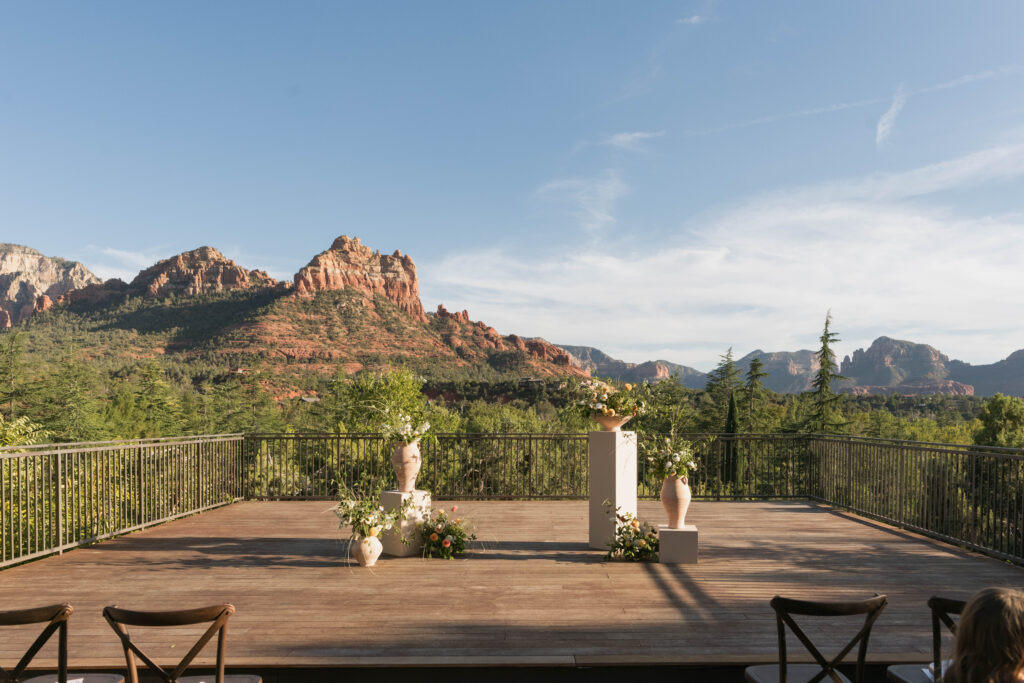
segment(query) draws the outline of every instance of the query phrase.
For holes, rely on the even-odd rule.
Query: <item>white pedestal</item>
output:
[[[636,515],[637,511],[637,440],[635,432],[623,431],[589,432],[589,547],[606,550],[615,530],[614,512],[618,507],[620,515],[627,512]],[[611,514],[605,503],[610,500]]]
[[[659,525],[659,563],[686,564],[698,564],[698,530],[696,526],[685,524],[683,529],[671,529],[664,525]]]
[[[423,490],[417,490],[410,492],[402,492],[395,490],[382,491],[380,504],[387,511],[399,510],[406,500],[412,499],[412,504],[406,513],[405,519],[400,521],[397,529],[385,531],[380,535],[384,554],[401,557],[416,555],[422,551],[422,544],[417,533],[417,524],[430,515],[432,502],[430,492]],[[402,543],[401,536],[409,540],[409,543]]]

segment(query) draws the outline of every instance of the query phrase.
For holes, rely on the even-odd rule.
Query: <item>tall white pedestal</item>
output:
[[[619,513],[637,514],[637,440],[635,432],[627,431],[589,432],[589,547],[597,549],[606,549],[615,532],[614,510],[619,507]],[[610,500],[610,514],[605,503]]]
[[[681,529],[671,529],[664,525],[659,525],[659,563],[686,564],[698,564],[698,528],[693,525],[686,525]]]
[[[380,535],[384,554],[401,557],[416,555],[422,551],[422,544],[417,533],[417,524],[430,515],[432,503],[430,492],[423,490],[415,490],[411,492],[402,492],[395,490],[382,491],[380,504],[386,511],[392,511],[400,509],[406,500],[412,499],[412,504],[406,512],[405,519],[400,521],[397,529],[385,531]],[[402,543],[401,536],[409,540],[409,543]]]

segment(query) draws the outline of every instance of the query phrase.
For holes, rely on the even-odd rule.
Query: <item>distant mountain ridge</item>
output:
[[[684,386],[691,388],[702,388],[706,383],[707,374],[689,367],[663,360],[648,361],[644,363],[636,364],[615,359],[596,348],[584,346],[557,345],[569,353],[572,364],[588,371],[594,376],[605,377],[628,382],[657,381],[670,378],[677,375]]]
[[[840,362],[840,374],[847,378],[837,383],[836,388],[840,392],[856,394],[881,394],[924,395],[933,394],[989,396],[998,393],[1024,397],[1024,349],[1013,352],[1008,358],[992,364],[975,366],[958,360],[951,360],[932,346],[883,336],[878,338],[866,349],[858,349]],[[813,350],[770,352],[755,350],[736,360],[736,367],[745,375],[753,358],[760,358],[768,375],[763,381],[766,388],[779,393],[798,393],[810,390],[813,377],[820,367]],[[665,374],[652,374],[650,367],[661,364],[672,377],[678,368],[685,387],[704,388],[708,374],[666,361],[650,361],[638,364],[617,360],[592,347],[562,346],[580,365],[595,374],[622,381],[661,380]]]

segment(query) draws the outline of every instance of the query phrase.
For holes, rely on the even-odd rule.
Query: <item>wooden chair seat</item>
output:
[[[226,674],[223,679],[224,683],[261,683],[261,676],[252,674]],[[187,676],[177,679],[178,683],[216,683],[216,676]]]
[[[934,679],[930,674],[925,671],[930,669],[927,664],[906,664],[902,665],[895,665],[887,667],[886,674],[888,680],[898,683],[934,683]]]
[[[745,671],[746,680],[751,683],[807,683],[822,673],[822,667],[814,664],[791,664],[787,666],[787,674],[784,682],[780,678],[779,666],[773,664],[748,667]],[[849,679],[839,672],[834,672],[842,683],[851,683]],[[825,677],[825,683],[832,683],[836,680]]]
[[[99,673],[81,673],[69,672],[67,675],[67,683],[124,683],[124,678],[121,674]],[[58,676],[55,674],[49,674],[21,680],[21,683],[60,683]]]

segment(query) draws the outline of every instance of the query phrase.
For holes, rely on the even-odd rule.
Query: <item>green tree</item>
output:
[[[727,416],[730,398],[734,392],[742,388],[741,372],[734,362],[731,346],[721,358],[716,368],[709,373],[701,408],[701,427],[704,431],[713,432],[719,432],[724,429]]]
[[[1006,396],[997,393],[985,403],[979,416],[982,428],[975,434],[974,443],[980,445],[1019,448],[1024,448],[1024,401],[1019,398]]]
[[[8,332],[0,338],[0,401],[7,406],[6,416],[12,420],[17,416],[18,402],[21,396],[23,379],[22,370],[22,362],[24,354],[23,332],[16,329]]]
[[[140,419],[133,436],[143,438],[179,435],[183,425],[181,407],[179,398],[167,380],[164,371],[156,362],[152,362],[143,369],[135,394],[135,404],[137,413]]]
[[[740,432],[739,419],[739,409],[735,391],[730,395],[725,428],[724,458],[725,466],[724,479],[728,482],[732,482],[737,492],[742,489],[743,472],[744,468],[743,457],[741,450],[735,439],[735,435]]]
[[[99,440],[107,436],[100,417],[98,378],[92,366],[78,359],[72,347],[67,346],[56,372],[43,382],[42,393],[43,411],[46,417],[44,423],[58,441],[68,442]]]
[[[754,357],[751,361],[746,377],[744,389],[747,406],[747,431],[754,432],[761,431],[765,426],[762,419],[762,408],[765,396],[765,391],[762,381],[769,374],[763,370],[764,364],[760,358]]]
[[[847,379],[839,374],[834,352],[831,347],[833,343],[839,341],[838,334],[830,330],[832,317],[829,311],[826,316],[823,332],[819,339],[821,345],[815,356],[819,363],[819,368],[814,377],[811,393],[812,405],[810,414],[804,425],[804,431],[815,433],[840,433],[845,423],[840,407],[842,396],[835,393],[833,384],[838,380]]]
[[[49,433],[40,425],[29,421],[26,416],[21,416],[8,421],[0,414],[0,448],[41,443],[48,437]]]

